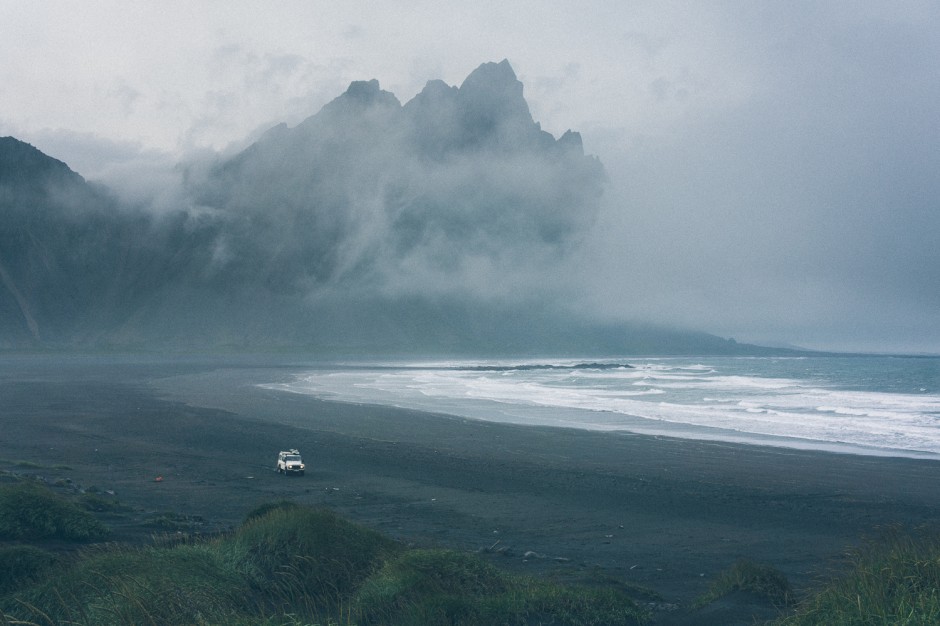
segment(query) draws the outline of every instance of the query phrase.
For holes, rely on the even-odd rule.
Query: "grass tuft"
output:
[[[743,591],[768,600],[778,606],[785,606],[791,601],[792,591],[789,581],[783,573],[769,565],[759,564],[743,559],[736,562],[730,567],[720,573],[704,595],[698,598],[692,605],[696,608],[700,608],[736,591]]]
[[[246,515],[244,521],[246,523],[254,519],[262,517],[274,510],[281,509],[293,509],[299,506],[296,502],[288,499],[276,501],[261,504],[250,510]]]
[[[850,567],[844,574],[831,580],[818,592],[801,603],[794,614],[777,621],[779,626],[800,626],[814,624],[893,624],[911,626],[940,624],[940,534],[924,532],[908,534],[895,530],[877,542],[871,542],[847,555]]]
[[[15,546],[0,547],[0,595],[8,593],[40,579],[49,570],[56,560],[55,556],[48,552],[37,547],[26,545],[13,545]]]
[[[232,547],[245,555],[255,588],[262,589],[279,605],[289,604],[296,598],[304,598],[318,610],[338,607],[347,596],[375,569],[382,558],[400,549],[396,543],[380,534],[343,519],[332,512],[300,507],[280,506],[246,522],[235,534]]]
[[[164,512],[155,514],[149,516],[144,523],[145,526],[166,532],[183,532],[196,530],[203,526],[205,521],[202,517],[186,515],[170,512]]]
[[[70,568],[65,568],[16,598],[15,606],[7,607],[8,612],[18,614],[19,618],[37,622],[99,624],[173,624],[226,623],[235,612],[250,610],[248,589],[243,578],[207,545],[199,546],[179,546],[172,549],[110,550],[91,553]]]
[[[91,541],[103,539],[109,534],[109,530],[91,515],[74,504],[57,495],[47,488],[31,482],[21,482],[13,485],[0,487],[0,539],[28,540],[47,539],[58,539],[72,541]]]
[[[473,556],[446,550],[412,550],[389,562],[364,584],[357,597],[357,609],[365,623],[432,623],[445,617],[453,621],[465,620],[479,611],[473,605],[472,599],[489,594],[502,594],[507,588],[506,578],[493,566]]]

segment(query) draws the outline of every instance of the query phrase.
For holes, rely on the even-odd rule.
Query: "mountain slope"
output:
[[[555,278],[593,224],[606,178],[599,160],[585,155],[579,134],[569,131],[556,140],[533,120],[520,83],[508,62],[482,64],[459,87],[433,81],[405,105],[374,80],[353,82],[349,89],[296,127],[276,126],[242,152],[205,170],[187,169],[185,199],[176,210],[158,212],[120,205],[106,189],[88,182],[59,161],[14,138],[0,140],[0,348],[93,348],[195,350],[275,348],[338,353],[504,354],[664,352],[741,352],[751,349],[703,334],[597,324],[570,313],[571,287]]]
[[[70,332],[69,326],[80,326],[85,308],[80,302],[93,291],[96,298],[106,286],[104,259],[98,253],[112,248],[114,222],[110,218],[113,202],[63,163],[45,155],[30,145],[9,137],[0,138],[0,274],[0,346],[13,347],[49,340],[54,341],[64,333]]]

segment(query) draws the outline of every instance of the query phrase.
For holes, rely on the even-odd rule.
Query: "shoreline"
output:
[[[22,470],[110,491],[135,509],[134,517],[120,528],[119,536],[146,542],[153,532],[134,524],[150,515],[169,510],[203,520],[200,528],[207,532],[234,527],[254,505],[283,498],[327,508],[407,543],[481,552],[503,568],[567,579],[582,579],[596,572],[660,592],[667,602],[688,606],[720,572],[742,557],[771,565],[785,573],[795,587],[803,589],[832,568],[845,550],[896,524],[911,528],[940,522],[940,463],[930,460],[872,457],[640,435],[494,423],[387,407],[338,403],[249,385],[259,371],[285,373],[292,369],[165,364],[65,366],[0,371],[2,470],[19,458],[68,469]],[[309,469],[304,478],[283,478],[273,471],[278,449],[300,448]]]
[[[581,384],[564,382],[559,388],[580,398],[571,404],[563,393],[556,401],[554,381],[524,378],[519,389],[536,388],[514,394],[497,379],[466,377],[433,379],[435,370],[456,370],[465,375],[478,370],[491,371],[578,367],[590,365],[461,366],[457,360],[434,364],[321,365],[297,368],[292,376],[277,382],[257,382],[262,387],[333,401],[394,407],[494,422],[612,432],[627,432],[645,435],[870,456],[908,458],[940,461],[940,440],[927,424],[929,415],[938,408],[936,395],[924,396],[892,388],[870,390],[826,385],[814,389],[812,377],[799,381],[800,372],[762,372],[759,376],[796,376],[793,388],[806,388],[809,399],[788,410],[791,396],[803,396],[790,390],[776,397],[775,385],[767,386],[769,397],[753,396],[748,385],[730,392],[730,400],[719,389],[704,388],[704,404],[680,395],[670,396],[669,387],[683,388],[685,380],[670,384],[670,375],[662,376],[666,383],[646,382],[646,376],[631,385],[653,386],[652,391],[635,394],[626,391],[634,377],[626,378],[625,396],[659,393],[652,400],[605,404],[605,396],[592,396],[590,387],[584,399],[580,399]],[[706,359],[692,359],[687,363],[674,363],[668,368],[681,371],[706,370],[718,379],[752,375],[747,371]],[[749,419],[723,407],[758,403],[746,413],[769,414]],[[923,402],[918,414],[906,415],[910,402]],[[413,371],[432,371],[430,381],[411,375]],[[688,385],[711,385],[694,376]],[[390,371],[394,382],[385,383],[383,371]],[[626,367],[643,373],[648,366],[637,365]],[[820,365],[806,370],[818,375]],[[890,410],[901,412],[887,421]],[[609,365],[619,369],[623,358]],[[911,376],[923,375],[922,371],[912,371]],[[885,394],[890,400],[874,397]]]
[[[629,427],[591,427],[562,424],[530,423],[492,419],[443,411],[437,412],[408,407],[347,400],[335,400],[284,388],[277,388],[276,384],[262,383],[257,386],[277,392],[301,395],[314,401],[355,406],[368,406],[380,409],[402,410],[454,419],[519,426],[525,428],[549,428],[553,429],[642,436],[663,439],[671,439],[789,450],[830,454],[895,459],[908,459],[940,462],[940,454],[925,451],[875,447],[841,442],[827,442],[811,439],[735,431],[714,427],[699,426],[678,422],[658,421],[621,413],[620,418],[632,421],[637,425]]]

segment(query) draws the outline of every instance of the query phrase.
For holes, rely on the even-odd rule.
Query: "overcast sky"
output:
[[[940,4],[932,0],[917,2],[505,2],[176,2],[37,2],[0,0],[0,136],[13,135],[64,161],[87,178],[117,183],[205,150],[233,150],[279,121],[294,125],[344,91],[350,81],[375,78],[405,103],[432,78],[458,85],[480,63],[508,58],[522,83],[535,121],[557,136],[570,128],[582,132],[586,152],[600,156],[610,179],[600,220],[564,279],[580,285],[579,305],[613,320],[649,320],[691,327],[742,340],[796,344],[810,348],[940,353]]]

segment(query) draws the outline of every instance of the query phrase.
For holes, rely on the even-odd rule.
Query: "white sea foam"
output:
[[[875,368],[875,364],[859,361],[846,364],[842,362],[716,359],[712,362],[684,362],[680,359],[642,362],[632,369],[619,366],[621,362],[598,362],[587,360],[513,362],[449,362],[387,365],[306,372],[291,383],[265,386],[337,400],[383,404],[497,421],[599,430],[622,430],[699,438],[913,456],[940,456],[940,397],[933,392],[904,393],[865,388],[851,382],[851,367]],[[841,365],[842,387],[825,377],[826,365]]]

